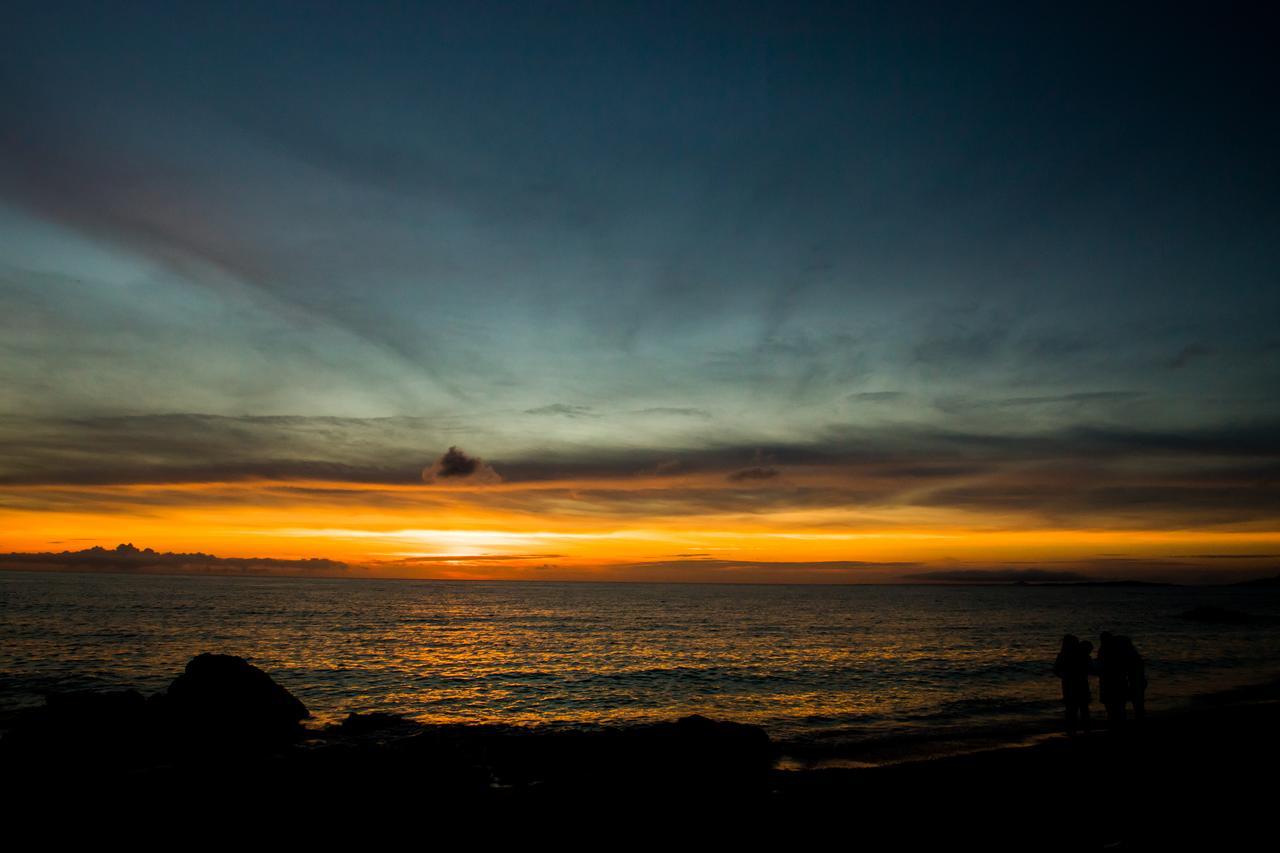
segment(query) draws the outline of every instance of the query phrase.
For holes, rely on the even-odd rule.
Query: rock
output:
[[[239,750],[282,745],[294,741],[301,733],[300,721],[310,716],[305,705],[263,671],[237,656],[205,653],[192,659],[164,693],[153,697],[153,706],[162,724],[171,736],[191,747],[229,747]]]
[[[58,692],[47,694],[45,707],[47,715],[58,724],[90,725],[99,728],[113,728],[123,725],[135,725],[139,723],[145,710],[145,698],[136,690],[123,690],[98,692],[92,691]]]
[[[404,736],[418,733],[422,728],[422,724],[394,713],[376,711],[365,713],[351,712],[338,726],[327,727],[326,731],[331,731],[345,737],[356,737],[368,735],[387,736]]]
[[[144,748],[149,729],[144,697],[134,690],[100,692],[82,691],[47,694],[45,706],[24,711],[13,721],[12,728],[0,743],[0,751],[10,757],[33,756],[47,763],[112,761],[138,754]]]
[[[437,753],[451,741],[454,749],[468,760],[487,767],[498,782],[528,789],[568,792],[628,791],[678,799],[696,791],[707,795],[766,790],[775,754],[767,732],[756,726],[712,720],[701,716],[688,716],[676,721],[588,730],[505,727],[429,727],[421,739],[434,740]]]
[[[700,715],[682,717],[675,722],[637,728],[636,735],[645,745],[645,750],[679,775],[692,782],[728,784],[735,785],[749,782],[770,769],[774,760],[773,746],[767,733],[758,726],[709,719]]]

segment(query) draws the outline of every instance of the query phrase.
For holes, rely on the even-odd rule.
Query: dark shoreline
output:
[[[779,828],[794,819],[816,827],[856,813],[862,838],[980,840],[984,849],[1182,849],[1190,837],[1215,845],[1264,829],[1271,813],[1261,805],[1274,788],[1266,779],[1280,757],[1280,680],[1197,697],[1184,710],[1165,712],[1119,732],[1096,731],[1088,736],[1033,735],[1023,747],[969,742],[969,751],[893,760],[854,745],[809,764],[795,760],[795,744],[773,741],[758,727],[692,717],[665,723],[587,729],[420,723],[389,714],[353,714],[340,724],[303,729],[290,709],[286,729],[264,728],[268,708],[295,700],[262,673],[245,664],[264,678],[256,721],[228,725],[212,708],[194,707],[196,716],[174,717],[181,679],[149,700],[132,691],[53,697],[45,707],[17,714],[0,743],[0,769],[9,802],[68,787],[90,791],[104,808],[125,799],[167,805],[226,795],[296,805],[334,791],[352,815],[429,800],[505,810],[579,807],[586,803],[614,809],[702,810],[704,816],[732,812]]]

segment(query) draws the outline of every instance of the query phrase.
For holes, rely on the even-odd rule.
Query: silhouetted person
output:
[[[1098,655],[1099,681],[1100,698],[1106,710],[1108,726],[1113,729],[1118,729],[1123,725],[1125,717],[1125,704],[1130,698],[1128,681],[1129,671],[1129,664],[1121,638],[1115,636],[1107,632],[1102,632]]]
[[[1091,719],[1089,707],[1092,697],[1089,679],[1090,674],[1094,671],[1093,650],[1093,644],[1088,641],[1081,641],[1078,648],[1079,666],[1076,675],[1077,681],[1074,692],[1078,707],[1078,716],[1086,733],[1091,730]]]
[[[1120,636],[1115,638],[1118,647],[1122,653],[1125,665],[1128,696],[1133,706],[1134,716],[1135,721],[1142,721],[1145,717],[1145,692],[1147,685],[1144,660],[1137,651],[1131,639],[1126,636]]]
[[[1072,633],[1063,636],[1060,650],[1054,662],[1053,672],[1061,681],[1067,733],[1074,736],[1077,730],[1080,711],[1082,706],[1080,693],[1082,685],[1086,695],[1088,690],[1087,672],[1081,654],[1080,641]],[[1083,704],[1087,716],[1087,697]]]

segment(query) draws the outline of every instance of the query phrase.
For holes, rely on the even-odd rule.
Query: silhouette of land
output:
[[[61,694],[6,721],[0,752],[9,801],[74,783],[105,805],[117,798],[163,806],[201,797],[261,798],[281,806],[335,795],[352,815],[445,800],[494,808],[595,806],[692,809],[704,818],[733,820],[735,828],[838,825],[857,816],[859,838],[902,841],[932,837],[981,842],[984,849],[1154,849],[1195,839],[1217,843],[1244,838],[1271,819],[1263,802],[1271,788],[1255,774],[1271,772],[1280,753],[1280,682],[1203,697],[1184,712],[1154,718],[1120,732],[1043,739],[1033,744],[860,768],[856,752],[840,765],[780,761],[782,748],[758,727],[691,716],[667,723],[586,729],[489,725],[428,725],[390,714],[350,714],[341,724],[306,728],[306,705],[242,658],[205,654],[193,659],[167,690],[146,698],[136,691]]]
[[[56,571],[161,574],[205,574],[235,576],[242,575],[293,575],[313,577],[342,576],[349,567],[345,563],[321,558],[287,559],[256,557],[221,557],[201,552],[184,553],[158,552],[149,547],[140,549],[131,543],[122,543],[111,549],[96,546],[76,551],[0,553],[0,569],[15,571]]]

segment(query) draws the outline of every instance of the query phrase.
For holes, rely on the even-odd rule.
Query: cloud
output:
[[[935,401],[935,405],[941,412],[956,413],[1004,408],[1061,406],[1080,407],[1088,405],[1131,402],[1144,396],[1139,392],[1131,391],[1092,391],[1053,395],[1024,396],[993,399],[979,398],[945,397]]]
[[[703,409],[691,407],[671,407],[651,407],[638,410],[635,414],[646,415],[661,415],[694,418],[704,420],[708,420],[712,418],[711,413]]]
[[[889,402],[900,399],[906,396],[904,392],[896,391],[872,391],[870,392],[862,392],[851,394],[846,398],[850,401],[872,403]]]
[[[922,566],[915,562],[889,562],[842,560],[804,562],[737,560],[710,558],[693,558],[610,564],[591,568],[583,577],[636,581],[685,582],[726,581],[730,582],[847,583],[887,582],[895,580],[896,573]]]
[[[1061,524],[1085,523],[1114,528],[1166,523],[1199,527],[1280,518],[1280,424],[1261,421],[1175,431],[1092,427],[997,434],[897,424],[873,427],[834,425],[805,438],[766,446],[729,439],[666,448],[580,444],[547,449],[502,443],[502,476],[455,446],[423,472],[421,447],[424,440],[443,446],[474,427],[438,418],[218,417],[196,413],[147,416],[59,418],[0,417],[0,496],[10,506],[48,509],[94,503],[124,507],[155,498],[153,490],[128,493],[108,487],[131,484],[273,482],[259,485],[261,500],[276,500],[274,491],[287,486],[319,488],[325,483],[375,486],[434,482],[538,487],[539,493],[486,494],[485,501],[511,501],[527,507],[543,502],[539,511],[632,517],[638,511],[672,514],[763,511],[786,508],[924,506],[978,513],[997,512]],[[172,491],[169,501],[211,500],[213,491]],[[379,499],[397,503],[409,499],[391,490]],[[660,477],[663,485],[642,482],[645,477]]]
[[[136,416],[52,418],[0,417],[0,484],[84,484],[191,482],[221,482],[251,479],[314,480],[379,483],[414,483],[421,468],[421,446],[424,431],[444,438],[453,425],[421,418],[367,418],[264,416],[226,417],[195,413]]]
[[[577,418],[600,417],[591,408],[586,406],[556,403],[525,410],[525,414],[541,416],[561,416],[571,418]]]
[[[478,457],[471,456],[456,446],[452,446],[430,466],[423,470],[422,477],[424,482],[431,483],[445,481],[465,481],[471,483],[491,483],[500,482],[501,478],[493,468]]]
[[[640,471],[641,475],[668,476],[672,476],[680,473],[686,470],[686,466],[683,460],[675,457],[662,459]]]
[[[1214,560],[1243,560],[1280,559],[1280,553],[1204,553],[1200,554],[1183,554],[1171,555],[1175,559]]]
[[[769,467],[751,467],[732,472],[727,475],[727,479],[733,482],[737,482],[753,480],[769,480],[777,477],[780,473],[777,468]]]

